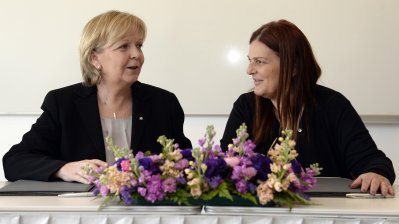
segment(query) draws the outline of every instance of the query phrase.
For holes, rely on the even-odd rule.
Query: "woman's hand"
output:
[[[393,188],[388,179],[383,176],[380,175],[372,172],[368,172],[368,173],[361,174],[358,178],[353,181],[351,185],[352,188],[360,188],[362,192],[367,192],[369,189],[369,191],[371,195],[375,195],[379,188],[381,190],[380,191],[383,196],[387,196],[388,194],[393,196],[395,194]]]
[[[90,184],[89,177],[84,169],[87,165],[93,169],[97,169],[101,166],[103,167],[107,166],[107,163],[103,161],[97,159],[93,159],[91,160],[84,160],[73,162],[71,162],[66,164],[62,167],[55,173],[55,177],[59,178],[65,181],[70,182],[74,181],[86,184]]]

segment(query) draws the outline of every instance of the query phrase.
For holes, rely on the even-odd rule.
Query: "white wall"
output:
[[[30,127],[36,120],[38,116],[30,115],[0,115],[0,157],[2,157],[7,150],[14,144],[18,143],[21,139],[23,134],[30,129]],[[382,149],[393,162],[397,174],[399,171],[399,124],[376,124],[366,124],[370,132],[380,149]],[[222,136],[225,125],[227,121],[227,116],[201,116],[186,116],[185,128],[185,132],[192,142],[193,146],[198,146],[197,140],[204,135],[206,126],[211,124],[214,125],[217,133],[215,140],[219,140]],[[0,161],[0,181],[5,180],[2,165],[2,161]]]
[[[55,0],[0,0],[0,25],[1,29],[0,42],[0,112],[39,112],[39,106],[48,90],[57,88],[80,81],[80,72],[77,46],[83,26],[91,17],[111,9],[118,9],[136,14],[147,23],[148,33],[143,49],[146,60],[139,80],[170,90],[178,96],[186,114],[227,114],[237,96],[252,87],[251,80],[246,74],[248,43],[251,33],[261,25],[272,20],[284,18],[295,23],[308,37],[323,72],[320,83],[339,91],[349,98],[360,114],[399,115],[399,101],[394,98],[399,95],[398,83],[399,27],[399,0],[279,0],[248,0],[244,1],[216,0],[135,0]],[[215,90],[224,94],[214,94]]]

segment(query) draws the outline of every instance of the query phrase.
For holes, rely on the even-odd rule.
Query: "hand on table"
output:
[[[351,187],[354,188],[360,188],[362,192],[366,192],[369,190],[370,195],[375,195],[379,188],[381,193],[384,196],[390,195],[394,196],[394,190],[388,179],[383,176],[380,175],[372,172],[362,174],[352,182]]]
[[[100,166],[103,167],[107,166],[107,163],[103,161],[97,159],[94,159],[90,160],[84,160],[73,162],[67,163],[56,172],[55,176],[65,181],[70,182],[74,181],[86,184],[90,184],[89,177],[86,173],[85,169],[84,171],[85,166],[88,166],[95,170],[96,169],[100,167]]]

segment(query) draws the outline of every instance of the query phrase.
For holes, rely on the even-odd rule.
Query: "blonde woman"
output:
[[[94,168],[105,165],[114,159],[112,154],[106,149],[104,138],[110,135],[118,147],[128,147],[135,151],[150,151],[155,154],[161,152],[161,146],[156,140],[161,134],[176,141],[183,148],[191,148],[191,141],[183,134],[184,112],[176,96],[171,92],[137,81],[144,63],[143,45],[146,35],[146,28],[144,22],[138,17],[128,13],[116,11],[109,11],[93,18],[85,26],[81,37],[80,48],[80,60],[83,82],[52,91],[47,94],[41,108],[43,112],[29,132],[24,135],[22,141],[11,148],[3,158],[5,176],[8,180],[29,179],[47,181],[60,179],[66,181],[74,181],[84,183],[90,183],[82,168],[87,165]]]

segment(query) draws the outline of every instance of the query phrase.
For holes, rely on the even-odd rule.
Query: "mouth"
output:
[[[255,86],[259,85],[263,80],[257,79],[253,79],[254,83]]]
[[[132,66],[128,66],[127,69],[134,70],[138,69],[140,67],[136,65]]]

